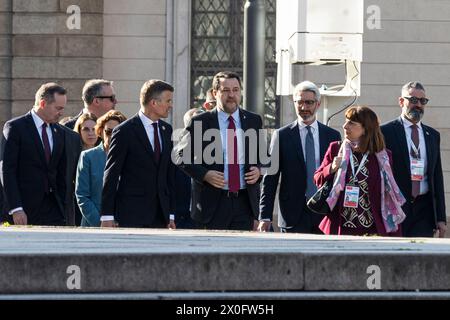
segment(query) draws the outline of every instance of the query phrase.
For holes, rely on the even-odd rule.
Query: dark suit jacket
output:
[[[65,124],[64,122],[64,126],[68,128],[73,130],[76,122],[81,115],[83,114],[83,110],[81,110],[79,114],[72,118],[68,121]]]
[[[54,192],[61,215],[64,215],[64,203],[66,188],[66,166],[64,154],[65,142],[64,132],[60,124],[51,124],[53,139],[53,148],[50,162],[48,165],[45,159],[43,145],[33,120],[31,112],[27,114],[11,120],[6,123],[3,130],[2,143],[2,158],[0,162],[0,174],[5,193],[6,199],[10,210],[18,207],[22,207],[27,215],[29,224],[34,224],[39,214],[39,209],[44,198],[46,181],[48,181],[48,185]]]
[[[175,203],[174,184],[175,166],[171,160],[171,153],[173,146],[171,138],[172,132],[171,125],[159,119],[158,123],[162,140],[162,150],[159,165],[155,162],[153,150],[139,115],[135,116],[124,122],[114,129],[105,167],[101,209],[101,215],[114,215],[120,226],[127,227],[150,225],[159,210],[158,199],[165,219],[169,224],[169,215],[175,213]]]
[[[175,153],[178,166],[194,180],[192,186],[192,210],[191,215],[194,220],[203,224],[207,224],[213,217],[217,209],[221,195],[222,190],[214,187],[208,183],[202,181],[208,170],[215,170],[220,172],[224,172],[224,166],[223,162],[219,163],[215,161],[212,163],[207,163],[203,157],[203,151],[211,144],[217,145],[216,150],[222,151],[222,144],[220,136],[220,130],[217,109],[214,109],[210,112],[206,112],[193,117],[185,131],[181,141],[175,149]],[[259,166],[261,165],[259,148],[262,148],[267,155],[266,143],[259,138],[258,131],[256,131],[257,135],[256,149],[253,151],[258,151],[256,159],[251,159],[248,138],[245,142],[245,158],[244,173],[248,172],[251,166]],[[245,110],[239,108],[239,113],[242,129],[245,133],[247,129],[253,129],[257,130],[262,129],[262,121],[260,116]],[[260,191],[258,183],[246,186],[253,214],[256,220],[258,214],[258,208]],[[209,129],[215,129],[219,135],[212,138],[212,141],[203,141],[204,133]],[[201,143],[201,149],[196,150],[195,145]],[[194,130],[196,126],[201,127],[201,131]],[[215,150],[211,154],[215,159]],[[194,141],[193,147],[190,141]],[[202,154],[196,154],[200,150]],[[188,162],[183,160],[188,158]]]
[[[274,203],[279,179],[281,174],[279,198],[280,209],[278,223],[281,228],[296,226],[303,214],[311,214],[304,211],[306,200],[305,194],[307,182],[306,179],[306,165],[304,159],[299,130],[298,122],[296,121],[278,130],[272,139],[271,154],[275,152],[279,152],[279,164],[277,172],[271,175],[267,174],[263,177],[261,198],[260,205],[260,219],[268,219],[272,220],[273,214]],[[339,132],[318,122],[319,128],[320,161],[322,161],[326,151],[331,142],[340,140],[341,136]]]
[[[400,189],[407,200],[403,208],[408,220],[408,213],[411,212],[411,197],[412,190],[409,151],[404,128],[401,117],[380,126],[386,142],[386,147],[392,151],[393,157],[393,171],[395,179]],[[422,123],[425,141],[427,158],[427,173],[430,193],[432,198],[433,208],[428,212],[434,216],[435,222],[446,221],[445,199],[442,168],[440,150],[440,135],[438,131]]]
[[[81,139],[79,134],[72,130],[66,127],[62,126],[64,132],[65,138],[65,150],[64,154],[66,163],[66,181],[65,210],[66,224],[69,226],[75,226],[75,208],[76,203],[74,197],[75,183],[74,185],[75,180],[76,170],[79,158],[82,148],[82,144]]]

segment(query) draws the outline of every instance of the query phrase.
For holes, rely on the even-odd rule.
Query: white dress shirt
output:
[[[223,154],[224,166],[224,173],[225,183],[224,190],[229,190],[228,183],[228,137],[227,133],[229,122],[229,114],[222,111],[223,110],[218,109],[218,118],[219,126],[221,137]],[[245,154],[243,140],[243,132],[239,115],[239,108],[237,108],[235,112],[231,115],[233,118],[235,124],[237,141],[238,156],[238,160],[240,172],[240,189],[246,188],[244,167],[245,161]]]
[[[147,136],[150,142],[153,149],[154,150],[155,150],[154,141],[154,130],[153,123],[158,123],[158,121],[154,121],[144,115],[144,113],[140,110],[138,114],[143,124],[147,134]],[[161,153],[164,147],[162,143],[161,131],[157,125],[158,129],[158,136],[160,144],[161,150],[160,149]]]
[[[420,195],[426,194],[429,189],[428,185],[427,166],[427,157],[425,140],[424,135],[424,131],[421,125],[421,122],[418,122],[417,124],[419,136],[419,143],[420,159],[424,161],[424,177],[420,184]],[[401,116],[405,132],[408,148],[408,154],[410,158],[410,162],[414,159],[411,153],[411,148],[412,142],[411,137],[412,127],[413,123],[408,120],[407,117]]]

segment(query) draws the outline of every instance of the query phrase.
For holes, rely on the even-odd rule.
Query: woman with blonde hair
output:
[[[405,215],[401,208],[405,200],[393,178],[391,152],[386,150],[383,136],[381,132],[377,116],[370,108],[363,106],[356,106],[348,109],[345,114],[346,121],[343,126],[345,137],[344,141],[331,143],[321,165],[315,173],[314,177],[316,185],[321,186],[328,180],[334,179],[333,187],[327,199],[331,212],[322,221],[319,227],[326,234],[361,235],[401,236],[400,223],[405,219]]]

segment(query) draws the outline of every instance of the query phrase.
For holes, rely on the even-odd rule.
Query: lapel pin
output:
[[[165,126],[161,126],[162,130],[165,130]]]
[[[429,133],[430,132],[426,131],[426,135],[429,135]]]

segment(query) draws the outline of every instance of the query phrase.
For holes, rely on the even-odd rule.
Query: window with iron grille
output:
[[[211,86],[213,77],[217,72],[225,70],[236,71],[242,78],[243,72],[243,33],[245,0],[192,0],[192,23],[191,62],[191,100],[192,106],[200,106],[206,98],[206,93]],[[279,104],[275,93],[276,87],[275,38],[276,27],[275,23],[276,11],[276,0],[266,0],[266,41],[265,46],[266,50],[265,73],[265,104],[264,125],[268,128],[279,128]]]

